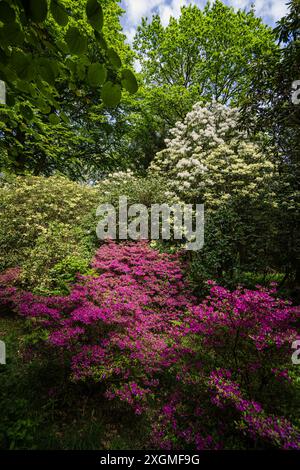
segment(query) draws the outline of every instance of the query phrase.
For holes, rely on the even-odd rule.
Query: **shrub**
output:
[[[259,210],[254,208],[250,204],[241,212],[235,204],[229,203],[219,207],[214,211],[206,211],[205,216],[205,244],[201,251],[193,252],[189,274],[192,284],[201,292],[205,287],[207,279],[213,279],[224,286],[234,288],[240,284],[254,288],[259,282],[253,282],[252,278],[265,279],[266,284],[268,279],[276,280],[276,275],[282,267],[278,261],[277,253],[278,229],[272,218],[272,214],[268,209],[264,212],[264,206]]]
[[[61,293],[67,293],[71,283],[75,282],[77,274],[86,274],[90,271],[89,267],[94,246],[93,240],[88,230],[81,227],[73,227],[67,224],[51,222],[44,233],[37,238],[35,246],[31,249],[30,258],[23,263],[20,279],[21,285],[28,290],[31,288],[34,292],[42,294]]]
[[[1,179],[0,192],[0,270],[17,266],[22,268],[21,283],[26,289],[32,289],[36,292],[45,293],[52,291],[66,293],[68,289],[68,283],[74,281],[77,273],[86,273],[96,245],[96,221],[95,214],[98,198],[97,191],[91,187],[72,182],[65,178],[58,176],[48,178],[27,176]]]
[[[97,188],[100,196],[99,204],[112,204],[116,210],[117,220],[117,225],[119,228],[119,198],[125,196],[127,199],[128,207],[135,204],[141,204],[148,209],[148,215],[150,216],[151,206],[155,204],[163,205],[166,204],[170,206],[174,204],[182,204],[179,198],[170,189],[169,181],[162,176],[154,175],[139,176],[130,171],[125,172],[121,172],[110,174],[107,179],[102,180]],[[164,243],[163,249],[168,249],[172,248],[176,249],[180,243],[173,240],[169,243]],[[134,219],[129,216],[128,220],[129,224]],[[151,239],[151,234],[149,229],[148,237]],[[170,221],[172,223],[172,214]],[[118,229],[117,236],[118,238]],[[172,238],[172,229],[171,236]]]
[[[233,292],[212,283],[210,295],[198,306],[183,278],[179,256],[163,254],[151,249],[146,242],[120,244],[111,242],[103,245],[98,251],[92,264],[98,276],[83,276],[67,296],[46,298],[20,291],[12,285],[13,272],[6,274],[6,286],[0,288],[1,303],[14,305],[20,314],[28,318],[45,339],[31,346],[31,353],[50,357],[61,356],[68,365],[72,381],[102,384],[107,399],[117,399],[133,408],[136,414],[144,413],[152,425],[154,445],[166,449],[257,448],[275,447],[287,449],[300,448],[298,401],[299,397],[291,363],[291,343],[298,338],[297,326],[300,316],[299,308],[293,307],[288,302],[276,298],[276,289],[238,290]]]
[[[263,196],[266,201],[268,196],[272,200],[270,185],[274,176],[274,165],[269,157],[261,151],[260,147],[253,138],[239,130],[239,111],[218,103],[214,103],[205,107],[198,102],[182,122],[178,122],[171,132],[171,138],[166,140],[167,148],[157,154],[150,168],[154,173],[161,174],[168,178],[172,189],[183,201],[193,202],[200,201],[213,208],[228,202],[231,198],[256,199]]]
[[[280,232],[278,221],[282,216],[278,209],[278,197],[275,190],[278,176],[269,150],[263,149],[261,137],[253,136],[239,130],[239,110],[215,103],[205,106],[198,103],[182,122],[178,122],[171,134],[171,138],[166,141],[166,149],[158,153],[150,168],[151,173],[161,175],[168,179],[170,188],[183,202],[204,203],[205,209],[205,244],[203,250],[194,256],[193,271],[193,279],[197,282],[212,278],[226,285],[236,286],[239,282],[243,282],[243,272],[283,271],[283,265],[279,262],[281,249],[279,244]]]
[[[49,227],[52,223],[61,223],[76,228],[83,225],[83,221],[97,206],[97,192],[93,188],[70,181],[64,177],[56,176],[48,178],[28,176],[24,177],[1,178],[0,183],[0,242],[1,246],[0,257],[0,270],[9,267],[22,266],[29,258],[38,238],[46,234]]]
[[[121,172],[110,174],[95,187],[99,190],[100,202],[102,204],[108,203],[118,207],[120,196],[126,196],[128,200],[128,205],[138,204],[142,204],[149,208],[150,208],[152,204],[159,204],[180,202],[175,193],[169,190],[170,185],[168,180],[160,175],[155,175],[139,176],[128,170],[127,172]]]

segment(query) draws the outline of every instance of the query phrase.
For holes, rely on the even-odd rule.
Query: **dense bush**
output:
[[[77,274],[85,274],[89,272],[90,268],[91,255],[95,246],[91,231],[82,227],[71,227],[70,225],[61,223],[50,223],[45,232],[38,237],[35,245],[30,252],[30,256],[22,265],[22,273],[20,277],[20,283],[27,289],[31,288],[36,292],[44,294],[50,293],[64,293],[68,292],[70,284],[76,280]]]
[[[202,202],[209,207],[218,207],[233,198],[251,199],[258,198],[262,195],[266,201],[271,194],[269,186],[273,176],[275,168],[270,158],[264,153],[254,139],[239,130],[239,111],[217,103],[204,106],[198,102],[186,116],[183,122],[178,122],[176,126],[171,132],[171,138],[166,140],[166,149],[158,153],[151,167],[151,171],[164,174],[169,178],[172,189],[185,201]]]
[[[54,222],[66,224],[72,227],[77,227],[85,216],[89,215],[90,211],[96,207],[97,199],[95,190],[85,185],[81,185],[59,176],[48,178],[28,176],[1,179],[0,194],[0,227],[1,256],[0,260],[2,269],[8,267],[22,264],[34,246],[38,237],[46,232],[49,224]]]
[[[128,205],[137,204],[142,204],[149,208],[154,204],[174,203],[179,201],[174,192],[170,192],[170,181],[163,176],[165,175],[151,175],[141,176],[137,175],[130,170],[126,172],[118,172],[109,175],[99,183],[99,188],[100,202],[113,204],[116,207],[118,207],[120,196],[126,196],[128,200]]]
[[[167,449],[246,448],[259,447],[300,448],[299,420],[297,404],[299,396],[291,362],[291,344],[298,336],[296,326],[300,316],[299,308],[292,307],[288,302],[276,299],[276,289],[238,290],[232,292],[213,284],[209,295],[199,306],[191,295],[188,286],[184,281],[178,256],[160,254],[145,243],[117,244],[111,242],[101,246],[92,264],[98,276],[83,276],[67,297],[39,297],[10,286],[14,273],[8,273],[2,283],[7,285],[0,290],[2,303],[13,306],[22,315],[31,320],[42,340],[31,346],[31,354],[64,357],[73,381],[94,382],[105,385],[106,398],[119,400],[133,407],[137,415],[144,413],[152,424],[154,445]]]
[[[0,188],[0,269],[19,266],[23,268],[22,283],[28,287],[36,287],[41,291],[58,288],[65,290],[64,279],[69,276],[73,279],[72,273],[78,268],[78,272],[85,272],[94,250],[96,221],[92,214],[96,210],[98,197],[96,190],[91,187],[72,182],[65,178],[58,176],[49,178],[28,176],[24,177],[2,178]]]
[[[193,282],[201,286],[206,279],[212,278],[223,284],[234,286],[245,281],[245,272],[252,272],[257,274],[287,271],[287,264],[281,253],[286,251],[280,234],[282,230],[281,223],[280,199],[283,192],[279,174],[273,160],[272,150],[263,144],[263,136],[253,135],[245,131],[241,131],[239,126],[240,114],[239,110],[217,103],[204,106],[198,103],[182,122],[177,123],[171,134],[171,138],[166,140],[166,149],[158,153],[150,168],[150,172],[158,175],[163,174],[168,178],[170,188],[185,202],[203,202],[205,207],[205,245],[203,250],[195,255],[191,275]]]
[[[284,266],[279,259],[279,249],[278,236],[279,228],[272,217],[274,213],[262,205],[259,210],[250,204],[246,205],[243,211],[239,211],[237,206],[233,202],[219,206],[215,211],[206,211],[205,216],[205,243],[203,249],[197,252],[193,253],[189,271],[189,275],[193,284],[198,290],[203,291],[207,279],[213,279],[222,285],[233,288],[239,284],[254,288],[256,284],[250,279],[265,279],[266,284],[268,279],[279,280],[283,279]]]

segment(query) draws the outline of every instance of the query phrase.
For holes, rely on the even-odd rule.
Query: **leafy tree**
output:
[[[294,280],[299,290],[300,282],[300,255],[299,248],[300,244],[299,235],[300,231],[299,219],[300,141],[300,106],[292,98],[294,81],[300,80],[300,5],[299,0],[294,0],[289,3],[290,10],[288,14],[278,22],[275,32],[281,47],[279,53],[274,56],[260,57],[252,63],[252,80],[248,95],[243,104],[242,124],[254,131],[261,129],[267,133],[270,141],[276,149],[276,160],[280,178],[277,189],[280,212],[280,242],[281,246],[280,255],[281,261],[285,266],[286,276]]]
[[[240,114],[238,109],[215,103],[205,106],[197,103],[183,121],[179,122],[171,132],[171,138],[166,140],[166,149],[158,153],[150,167],[150,172],[167,178],[170,190],[176,193],[182,201],[190,203],[205,203],[205,245],[201,251],[193,255],[192,277],[203,288],[203,280],[211,278],[233,285],[243,280],[246,271],[265,273],[283,268],[278,261],[278,202],[274,191],[278,178],[271,152],[263,151],[263,140],[238,128]]]
[[[121,98],[122,88],[133,94],[137,89],[136,80],[130,68],[131,55],[129,49],[125,46],[118,15],[122,12],[114,0],[107,0],[101,3],[97,0],[63,1],[58,0],[35,2],[26,1],[0,0],[0,36],[1,40],[0,53],[1,58],[0,77],[7,85],[7,107],[1,107],[1,166],[20,172],[30,170],[37,174],[41,173],[50,174],[56,169],[67,172],[70,167],[71,176],[78,174],[82,158],[86,157],[87,163],[94,156],[82,149],[82,143],[87,141],[78,129],[82,123],[75,120],[77,111],[91,106],[95,102],[102,102],[102,111],[118,105]],[[103,25],[104,18],[109,23],[109,27]],[[122,54],[117,53],[123,47]]]
[[[164,147],[164,138],[177,121],[182,121],[195,103],[201,101],[205,103],[214,100],[237,107],[246,95],[252,80],[251,65],[257,58],[269,57],[277,53],[278,48],[275,43],[275,37],[270,28],[263,24],[262,20],[256,17],[253,10],[247,13],[241,10],[236,11],[218,0],[213,3],[208,3],[203,10],[195,6],[183,7],[179,19],[171,18],[169,24],[164,28],[158,15],[154,16],[150,23],[144,18],[138,30],[134,43],[134,47],[141,65],[141,75],[144,84],[136,98],[132,99],[132,113],[128,118],[131,124],[130,133],[134,142],[133,151],[148,163],[156,152]],[[154,152],[149,156],[150,149]]]

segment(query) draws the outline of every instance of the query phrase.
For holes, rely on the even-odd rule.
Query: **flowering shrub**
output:
[[[162,441],[167,448],[171,448],[185,441],[185,445],[193,443],[196,448],[216,448],[225,444],[231,448],[237,446],[248,447],[247,437],[258,447],[271,446],[288,449],[300,448],[300,431],[287,420],[277,415],[288,411],[289,416],[297,417],[292,401],[297,399],[297,386],[290,378],[291,364],[291,343],[300,336],[297,330],[300,314],[300,309],[292,306],[286,301],[275,299],[276,289],[267,290],[260,287],[257,291],[237,289],[233,293],[211,282],[211,293],[199,306],[192,306],[187,322],[187,326],[183,342],[189,346],[190,352],[185,354],[178,364],[174,364],[172,373],[176,378],[178,383],[174,387],[176,399],[174,402],[174,393],[166,399],[172,412],[172,420],[164,418],[166,407],[160,411],[160,417],[154,425],[155,442]],[[283,400],[289,395],[291,402]],[[217,412],[211,405],[217,406]],[[198,447],[199,441],[203,447]]]
[[[74,380],[85,380],[108,381],[114,379],[126,380],[135,379],[139,382],[139,389],[145,389],[145,395],[151,390],[153,374],[160,370],[162,357],[167,357],[173,346],[180,339],[181,323],[185,311],[191,306],[178,259],[174,256],[160,254],[148,247],[146,243],[119,245],[111,242],[102,246],[98,251],[91,265],[100,275],[82,277],[67,297],[39,297],[29,293],[19,293],[13,290],[2,289],[2,299],[16,301],[20,314],[35,319],[35,323],[49,332],[48,343],[72,352],[72,376]],[[140,393],[135,395],[137,405],[136,412],[140,409]],[[124,398],[126,389],[121,388],[119,392]],[[127,391],[129,401],[132,389]],[[116,392],[112,386],[111,394]]]
[[[262,195],[266,199],[266,195],[270,193],[268,186],[274,173],[274,166],[270,158],[262,153],[258,145],[246,134],[239,131],[239,111],[215,102],[205,107],[199,103],[195,104],[191,112],[187,114],[185,121],[177,123],[175,128],[171,132],[171,138],[166,140],[166,149],[158,153],[150,168],[154,172],[168,177],[172,188],[183,201],[203,201],[210,207],[216,207],[227,202],[234,196],[253,198]]]
[[[149,174],[145,177],[141,177],[129,170],[126,172],[117,172],[110,174],[104,179],[98,182],[95,188],[99,190],[100,199],[98,204],[109,203],[114,205],[114,207],[118,207],[120,196],[126,196],[130,205],[135,204],[142,204],[149,208],[153,204],[176,203],[180,202],[175,193],[169,191],[169,180],[163,177],[165,175],[153,175]]]
[[[255,440],[259,438],[275,444],[279,447],[285,449],[300,449],[300,432],[285,419],[266,415],[260,404],[254,401],[250,401],[243,398],[240,388],[236,383],[231,380],[231,372],[227,370],[219,370],[213,372],[210,378],[209,385],[212,391],[212,396],[211,401],[219,407],[222,408],[229,404],[233,406],[237,411],[241,413],[241,419],[238,423],[238,427],[243,432],[247,432]]]
[[[90,214],[97,209],[98,192],[93,188],[86,185],[75,183],[63,177],[55,176],[49,178],[29,176],[7,177],[1,176],[0,181],[0,270],[17,266],[22,267],[21,284],[29,288],[43,293],[50,290],[67,291],[63,280],[69,276],[68,267],[61,269],[62,264],[70,266],[73,262],[69,263],[69,257],[73,256],[80,268],[78,271],[84,274],[93,254],[96,236],[95,232],[96,220]],[[60,269],[56,269],[56,265],[60,265]]]
[[[200,103],[195,104],[191,112],[187,114],[183,122],[178,122],[172,131],[170,138],[166,140],[166,148],[157,154],[150,167],[149,174],[162,175],[168,180],[170,188],[182,201],[192,203],[200,202],[205,204],[205,248],[194,255],[195,262],[192,276],[196,283],[200,284],[208,279],[214,279],[233,287],[244,281],[246,272],[285,272],[287,267],[283,265],[281,253],[287,250],[279,247],[282,231],[280,227],[283,212],[279,210],[279,194],[283,194],[285,190],[278,190],[278,182],[280,178],[277,171],[271,149],[264,145],[261,137],[240,130],[240,110],[214,102],[205,106]]]
[[[19,313],[31,320],[33,325],[43,333],[40,337],[47,337],[39,346],[38,353],[54,351],[66,359],[73,382],[86,381],[105,385],[105,398],[119,400],[133,408],[136,414],[146,414],[151,424],[153,445],[166,449],[206,449],[263,447],[300,448],[300,435],[297,427],[289,422],[291,416],[297,420],[291,398],[288,403],[283,398],[295,396],[295,385],[290,376],[290,344],[299,336],[296,327],[299,320],[299,309],[275,297],[276,289],[240,290],[231,292],[212,283],[210,294],[199,306],[191,295],[183,276],[179,255],[162,254],[150,248],[146,242],[119,244],[108,242],[98,250],[92,264],[95,275],[81,276],[69,295],[62,297],[42,297],[20,291],[12,285],[13,273],[5,274],[6,283],[0,289],[0,300],[15,306]]]

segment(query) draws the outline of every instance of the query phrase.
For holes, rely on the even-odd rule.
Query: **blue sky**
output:
[[[202,8],[206,4],[206,0],[122,0],[121,5],[127,11],[122,20],[124,31],[127,36],[129,41],[133,39],[137,25],[139,24],[142,17],[145,16],[151,17],[152,13],[159,13],[162,20],[163,24],[167,24],[169,20],[170,16],[179,17],[181,6],[189,4],[195,4]],[[274,26],[277,20],[284,16],[287,11],[287,7],[286,4],[289,0],[226,0],[223,2],[236,8],[249,9],[251,4],[255,4],[256,11],[257,15],[262,17],[269,25]]]

